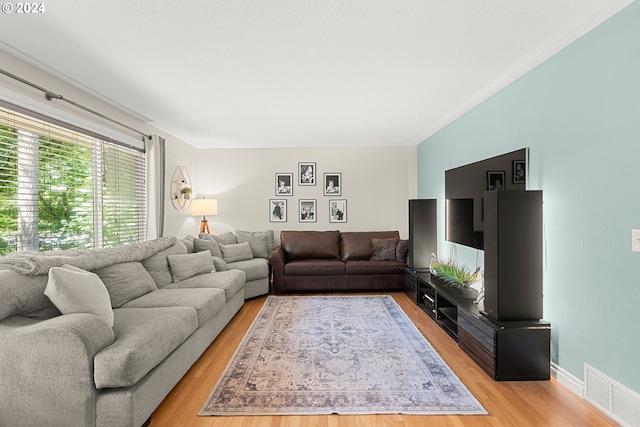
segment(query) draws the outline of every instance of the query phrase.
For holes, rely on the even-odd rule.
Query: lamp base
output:
[[[209,230],[208,220],[204,219],[203,219],[200,224],[200,228],[199,233],[202,234],[206,232],[208,234],[210,234],[210,228]]]

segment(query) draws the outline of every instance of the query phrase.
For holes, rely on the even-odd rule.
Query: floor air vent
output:
[[[622,385],[586,364],[584,366],[584,395],[585,399],[625,426],[640,427],[640,395]]]

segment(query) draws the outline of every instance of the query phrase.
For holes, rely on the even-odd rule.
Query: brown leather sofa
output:
[[[407,246],[405,240],[401,240],[398,231],[350,232],[328,231],[280,231],[281,244],[271,252],[269,258],[273,271],[273,284],[275,293],[322,291],[389,290],[402,289]]]

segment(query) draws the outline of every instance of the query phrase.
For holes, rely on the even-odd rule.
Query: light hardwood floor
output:
[[[150,427],[204,427],[208,426],[259,427],[372,427],[473,426],[520,427],[618,426],[615,422],[553,379],[549,381],[519,382],[495,382],[471,360],[444,331],[403,293],[390,292],[394,298],[450,367],[490,414],[476,416],[357,415],[223,417],[199,417],[197,414],[265,301],[266,296],[248,301],[152,415]]]

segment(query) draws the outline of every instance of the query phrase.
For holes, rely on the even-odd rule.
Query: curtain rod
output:
[[[0,73],[5,75],[31,87],[44,92],[47,101],[58,100],[64,101],[76,107],[123,127],[141,135],[149,140],[153,139],[151,135],[141,132],[138,130],[100,113],[66,98],[59,94],[57,94],[18,76],[1,69],[0,68]]]

